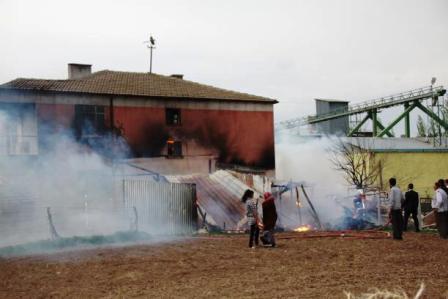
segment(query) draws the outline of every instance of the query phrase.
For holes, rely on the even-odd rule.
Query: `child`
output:
[[[246,213],[248,224],[250,228],[249,247],[254,249],[257,245],[258,247],[259,229],[258,225],[259,223],[257,202],[254,199],[254,192],[248,188],[244,193],[242,197],[242,201],[246,206]],[[255,246],[254,245],[255,242]]]

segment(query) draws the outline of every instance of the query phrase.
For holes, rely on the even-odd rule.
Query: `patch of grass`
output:
[[[52,240],[45,240],[18,245],[0,248],[0,256],[12,256],[43,253],[72,248],[75,249],[80,247],[108,245],[122,243],[127,243],[147,241],[151,240],[151,236],[149,234],[142,232],[135,232],[128,231],[124,232],[118,232],[111,235],[78,236],[63,238]]]

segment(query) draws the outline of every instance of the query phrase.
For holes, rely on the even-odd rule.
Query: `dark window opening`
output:
[[[104,106],[84,105],[75,105],[75,121],[74,125],[75,133],[77,138],[82,138],[97,137],[102,134],[106,132]]]
[[[167,157],[171,158],[174,157],[182,157],[182,142],[178,141],[175,141],[171,139],[170,138],[167,142]]]
[[[166,108],[166,124],[169,125],[180,125],[181,123],[181,111],[180,109],[170,108]]]

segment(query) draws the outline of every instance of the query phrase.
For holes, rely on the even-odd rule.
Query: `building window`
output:
[[[86,105],[75,105],[75,133],[78,138],[95,137],[102,134],[106,131],[104,106]]]
[[[180,109],[172,108],[166,108],[166,124],[169,125],[180,125],[181,123],[181,111]]]
[[[178,141],[174,141],[174,139],[170,138],[169,138],[167,142],[167,157],[169,158],[182,157],[182,142]]]
[[[2,103],[0,103],[0,155],[38,155],[38,139],[36,109],[34,104]]]

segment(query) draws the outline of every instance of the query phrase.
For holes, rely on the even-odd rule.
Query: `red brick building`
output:
[[[0,111],[7,111],[10,117],[8,128],[0,129],[0,154],[38,154],[42,148],[40,142],[44,135],[70,130],[79,141],[100,138],[112,131],[124,138],[129,146],[133,158],[152,158],[145,160],[139,159],[135,160],[150,163],[149,167],[166,173],[179,172],[203,172],[205,168],[213,171],[216,162],[223,167],[235,166],[267,171],[275,170],[274,147],[273,106],[278,101],[271,99],[217,88],[185,80],[182,75],[163,76],[157,74],[121,72],[107,70],[91,73],[91,65],[69,64],[69,76],[68,80],[16,79],[0,86]]]

